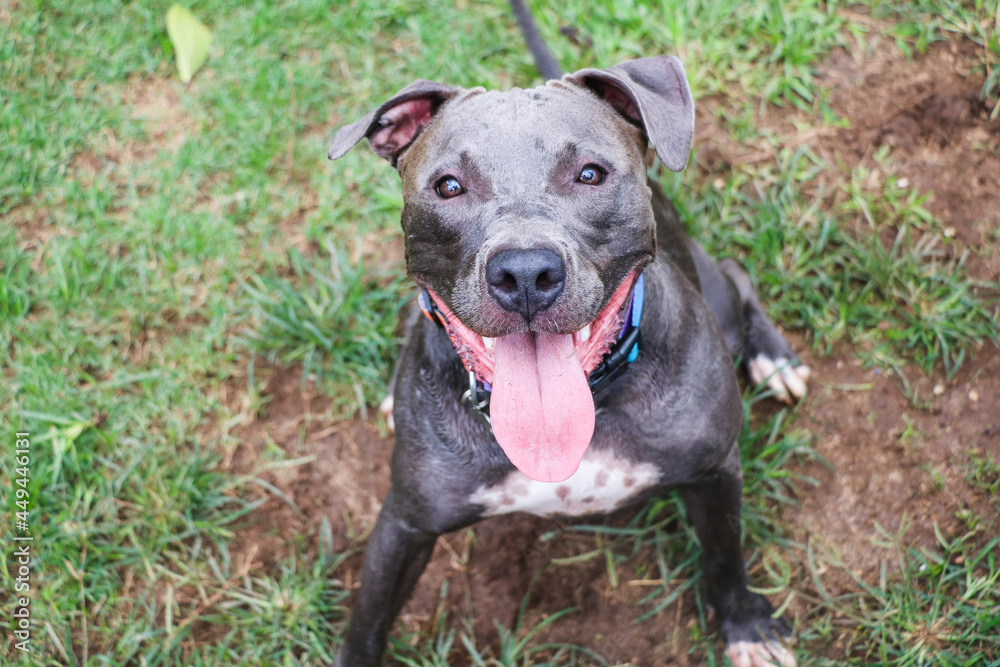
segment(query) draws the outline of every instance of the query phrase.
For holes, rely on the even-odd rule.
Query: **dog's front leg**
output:
[[[390,626],[408,598],[432,554],[437,535],[419,529],[408,520],[398,493],[390,489],[369,540],[363,566],[361,587],[345,638],[334,663],[334,667],[376,667],[380,664]]]
[[[796,661],[792,653],[781,644],[780,638],[790,635],[790,628],[784,620],[773,617],[773,609],[765,598],[748,590],[745,563],[740,546],[741,522],[742,473],[739,466],[738,455],[735,449],[723,469],[714,476],[682,489],[689,517],[694,526],[702,548],[702,565],[707,584],[708,599],[719,620],[719,625],[727,643],[726,653],[735,667],[764,667],[772,665],[795,667]]]

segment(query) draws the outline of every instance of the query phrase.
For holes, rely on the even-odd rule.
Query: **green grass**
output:
[[[831,169],[806,149],[780,151],[776,166],[730,174],[723,188],[690,172],[674,177],[667,191],[679,203],[694,237],[702,239],[711,255],[741,258],[772,316],[811,335],[814,348],[828,355],[841,341],[858,345],[864,358],[887,367],[902,368],[904,359],[914,361],[927,371],[941,363],[950,378],[979,340],[998,340],[997,285],[969,279],[963,271],[967,253],[952,249],[941,224],[922,206],[927,196],[899,186],[890,171],[877,187],[869,187],[867,169],[859,166],[843,189],[846,196],[838,202],[824,192],[817,179]],[[885,164],[887,157],[883,151],[875,159]]]
[[[885,541],[881,546],[895,550],[902,578],[889,578],[884,565],[878,583],[866,582],[842,566],[842,571],[851,575],[859,592],[836,596],[830,594],[823,585],[818,563],[822,559],[810,550],[809,562],[813,580],[822,600],[814,626],[822,630],[834,615],[848,619],[848,658],[859,664],[928,665],[993,665],[1000,659],[997,640],[1000,636],[1000,597],[997,593],[1000,576],[999,549],[1000,537],[984,540],[981,530],[956,536],[945,536],[934,526],[938,542],[933,549],[906,548],[905,535],[909,527],[905,520],[896,534],[890,534],[883,530]]]
[[[1000,4],[993,0],[975,0],[971,2],[957,2],[950,0],[919,0],[911,3],[889,2],[871,2],[870,7],[872,16],[892,22],[886,33],[894,38],[897,46],[908,55],[925,50],[930,43],[955,35],[971,40],[982,46],[989,55],[987,64],[995,65],[1000,55]]]
[[[1000,490],[1000,465],[989,458],[980,446],[969,451],[970,461],[966,477],[967,481],[987,497],[995,502],[1000,501],[998,494]]]
[[[378,401],[385,390],[384,372],[398,346],[395,332],[409,292],[397,271],[381,278],[365,271],[362,265],[349,265],[343,253],[333,252],[327,272],[314,267],[297,251],[289,251],[290,280],[277,276],[253,276],[243,287],[258,306],[257,325],[248,344],[275,361],[279,351],[281,363],[301,362],[303,379],[314,373],[333,379],[332,392],[347,382],[353,387],[350,408],[364,410],[366,405]]]
[[[0,13],[0,432],[31,431],[36,654],[30,661],[2,649],[0,663],[47,665],[314,665],[331,658],[347,615],[343,551],[299,537],[271,571],[246,571],[236,543],[261,503],[255,478],[234,476],[224,463],[237,444],[230,432],[257,404],[236,413],[220,399],[219,384],[251,374],[254,363],[294,363],[333,397],[340,415],[377,401],[391,368],[397,311],[410,294],[400,266],[380,269],[384,245],[398,236],[399,178],[363,148],[330,166],[324,146],[335,127],[359,117],[417,76],[469,86],[522,87],[538,80],[504,2],[367,2],[197,2],[190,7],[215,33],[208,65],[186,87],[178,83],[164,21],[169,2],[23,2]],[[735,171],[714,189],[715,175],[690,171],[667,181],[693,231],[715,254],[743,259],[778,321],[803,330],[820,353],[850,342],[871,363],[955,369],[978,343],[997,335],[992,288],[963,278],[962,258],[923,207],[924,194],[887,185],[871,189],[862,171],[846,181],[844,194],[818,191],[817,175],[826,168],[805,148],[770,166]],[[570,2],[555,12],[536,4],[542,29],[567,70],[669,51],[683,54],[696,95],[721,111],[736,142],[760,140],[753,113],[778,104],[837,125],[814,76],[831,49],[877,30],[852,16],[868,10],[886,25],[878,28],[914,54],[936,39],[962,34],[983,46],[984,95],[996,97],[998,2],[847,5],[833,3],[700,0],[682,3]],[[902,581],[866,582],[853,599],[817,600],[816,627],[850,618],[856,625],[855,663],[884,656],[897,664],[921,664],[910,625],[924,622],[938,643],[971,656],[989,653],[981,638],[997,634],[983,613],[997,604],[993,558],[978,534],[927,553],[904,550]],[[746,543],[767,575],[761,586],[784,592],[805,577],[779,510],[794,499],[790,469],[813,455],[791,412],[748,427],[740,443],[747,475]],[[687,581],[685,589],[658,588],[636,610],[637,618],[666,608],[687,591],[697,591],[696,552],[676,501],[650,505],[625,528],[576,527],[615,578],[619,567]],[[501,629],[499,646],[482,646],[442,621],[429,636],[406,637],[390,650],[403,664],[599,664],[581,647],[547,645],[542,626],[573,618],[559,612],[539,626]],[[704,612],[690,631],[700,655],[719,660]],[[983,458],[970,469],[970,485],[995,490],[995,464]],[[557,35],[560,26],[575,25],[592,44],[584,49]],[[11,590],[9,550],[0,551],[0,588]],[[265,465],[296,466],[280,451]],[[11,513],[3,512],[0,531],[11,534]],[[13,600],[1,597],[0,614],[9,618]],[[7,502],[10,466],[0,469]]]
[[[580,28],[593,42],[592,48],[581,54],[565,42],[555,42],[555,53],[560,62],[591,66],[663,52],[677,52],[685,60],[694,95],[697,99],[710,95],[761,97],[766,103],[791,103],[806,109],[816,97],[815,68],[821,57],[843,42],[842,31],[848,24],[835,13],[836,4],[813,1],[741,3],[691,0],[686,2],[648,4],[639,2],[587,3],[567,7],[565,13],[537,12],[541,24],[548,34],[556,34],[559,27],[566,25]]]

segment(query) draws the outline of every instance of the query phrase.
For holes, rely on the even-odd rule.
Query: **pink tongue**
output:
[[[593,435],[595,423],[595,410],[592,395],[582,368],[575,354],[572,335],[519,333],[497,338],[494,345],[495,363],[490,404],[490,415],[494,436],[513,464],[530,479],[546,482],[559,482],[568,478],[576,472]]]

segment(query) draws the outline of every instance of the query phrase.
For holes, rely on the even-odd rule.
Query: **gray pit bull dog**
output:
[[[746,276],[733,261],[715,264],[687,237],[672,205],[647,179],[645,158],[650,144],[666,167],[680,171],[688,163],[695,111],[684,69],[677,57],[661,56],[625,62],[608,69],[583,69],[534,89],[496,92],[417,80],[362,119],[338,130],[328,154],[338,159],[363,138],[400,172],[404,196],[402,219],[408,273],[421,289],[420,309],[414,307],[393,384],[396,443],[392,461],[392,485],[368,544],[358,601],[335,664],[342,667],[373,667],[380,664],[388,631],[428,561],[437,537],[491,516],[520,511],[543,516],[599,516],[679,488],[700,541],[707,593],[734,665],[796,664],[780,640],[791,632],[762,596],[749,592],[738,527],[730,520],[740,515],[742,476],[736,442],[743,415],[733,360],[746,359],[752,381],[766,383],[781,400],[804,396],[808,372],[766,315]]]

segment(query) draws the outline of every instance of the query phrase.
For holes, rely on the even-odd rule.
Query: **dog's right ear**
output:
[[[341,128],[336,132],[328,151],[328,158],[333,160],[343,156],[364,137],[368,137],[372,150],[395,166],[401,153],[409,147],[423,129],[431,120],[442,104],[458,92],[458,88],[426,80],[416,80],[362,119]]]

